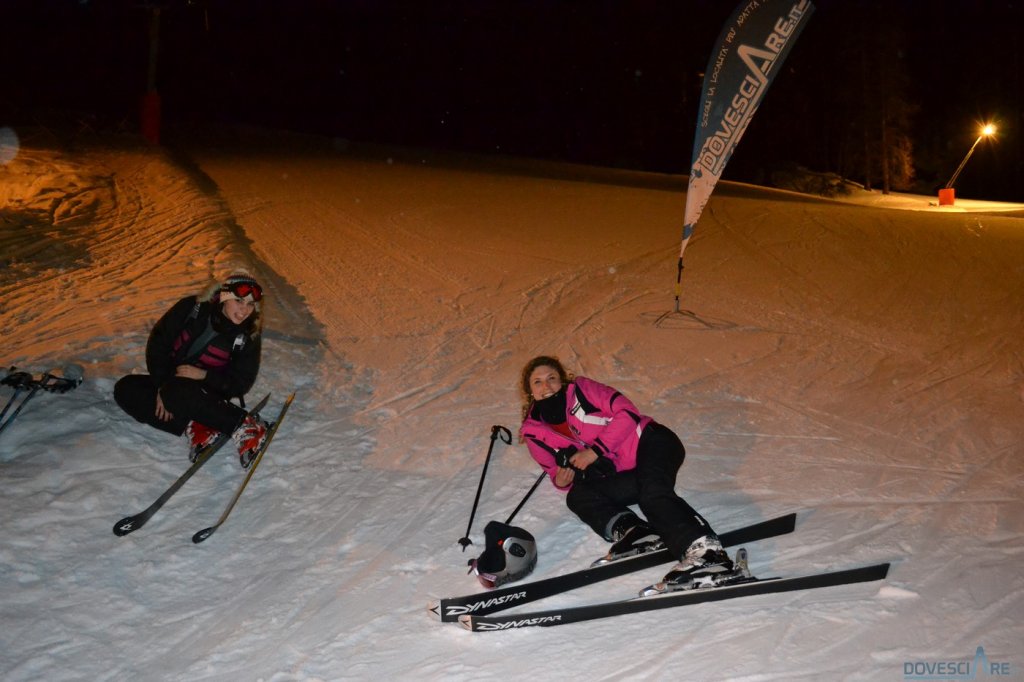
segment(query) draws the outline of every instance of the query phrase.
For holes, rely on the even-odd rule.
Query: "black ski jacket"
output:
[[[176,367],[182,364],[192,364],[208,370],[203,383],[208,389],[226,398],[244,396],[252,387],[259,371],[261,354],[261,337],[252,333],[252,318],[247,319],[242,325],[235,325],[214,310],[215,303],[200,301],[195,295],[180,300],[160,318],[151,332],[146,349],[147,367],[157,386],[161,386],[175,374]],[[219,329],[202,346],[190,353],[190,349],[196,341],[215,328]],[[211,320],[211,313],[218,315],[218,320]]]

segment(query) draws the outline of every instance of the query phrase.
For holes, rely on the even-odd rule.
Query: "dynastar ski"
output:
[[[427,607],[445,622],[455,622],[462,616],[470,614],[479,615],[488,614],[637,571],[657,566],[675,560],[666,548],[652,552],[610,562],[554,577],[525,583],[515,584],[481,593],[443,599]],[[719,535],[723,546],[734,546],[791,533],[795,528],[796,513],[791,513]]]
[[[191,539],[195,543],[199,543],[210,537],[226,520],[248,483],[275,435],[279,426],[295,396],[294,391],[285,402],[280,412],[267,433],[267,437],[248,470],[247,474],[231,500],[217,522],[212,526],[196,532]]]
[[[126,517],[117,522],[113,528],[114,535],[123,536],[142,527],[185,483],[190,478],[231,438],[230,434],[222,433],[217,437],[215,441],[198,452],[195,461],[155,502],[143,511],[135,515]],[[247,416],[254,414],[264,407],[270,399],[269,393],[248,412]]]
[[[474,632],[495,631],[535,626],[552,626],[686,605],[764,594],[804,590],[880,580],[887,576],[890,564],[884,563],[852,569],[819,573],[791,578],[752,579],[735,584],[676,592],[655,596],[525,613],[481,615],[463,615],[458,619],[464,627]]]

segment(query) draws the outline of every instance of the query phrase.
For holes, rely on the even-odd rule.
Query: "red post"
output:
[[[159,144],[160,132],[160,125],[161,105],[159,93],[154,90],[143,95],[141,103],[141,132],[144,138],[149,142],[155,145]]]
[[[159,47],[160,7],[155,6],[151,8],[149,28],[149,56],[147,74],[147,91],[142,97],[140,117],[142,136],[153,145],[159,145],[161,117],[161,105],[160,98],[156,85],[157,60]]]

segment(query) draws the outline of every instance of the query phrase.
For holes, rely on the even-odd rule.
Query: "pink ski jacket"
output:
[[[613,388],[579,375],[567,387],[566,402],[566,422],[574,438],[569,438],[533,416],[532,408],[521,426],[520,435],[525,442],[531,455],[550,477],[553,484],[558,467],[554,453],[565,448],[574,448],[578,451],[588,448],[612,461],[617,472],[635,469],[638,443],[644,428],[652,421],[651,417],[642,415],[630,400]],[[568,491],[571,485],[559,490]]]

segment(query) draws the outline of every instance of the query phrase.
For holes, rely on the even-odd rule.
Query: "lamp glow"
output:
[[[957,178],[963,169],[976,148],[983,138],[992,136],[996,132],[996,127],[992,124],[986,124],[980,129],[980,133],[948,182],[946,183],[945,188],[948,189],[952,188]]]

